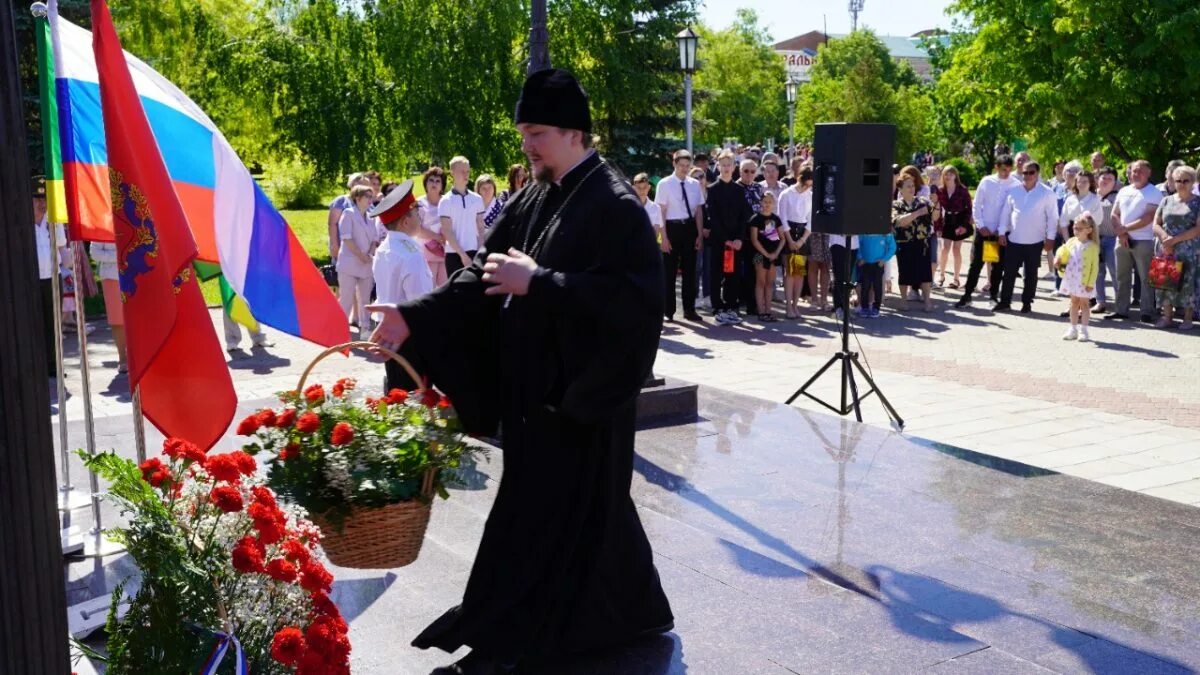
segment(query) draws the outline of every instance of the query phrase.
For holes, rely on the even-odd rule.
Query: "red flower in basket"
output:
[[[169,467],[163,464],[162,461],[155,457],[147,460],[139,466],[144,480],[156,488],[164,485],[164,482],[169,488],[171,481],[171,473]]]
[[[333,579],[332,574],[317,560],[310,559],[301,566],[301,571],[300,584],[304,589],[314,593],[321,592],[327,593],[331,591]]]
[[[421,401],[423,405],[431,409],[435,408],[440,400],[441,396],[431,388],[429,388],[424,390]]]
[[[301,449],[300,445],[294,442],[290,442],[283,448],[279,451],[278,456],[279,459],[285,461],[298,455]]]
[[[239,436],[252,436],[262,425],[257,414],[253,414],[243,419],[239,424],[236,431]]]
[[[320,384],[315,384],[305,389],[304,394],[305,399],[311,404],[316,405],[320,403],[324,400],[325,396],[324,388]]]
[[[392,388],[388,393],[386,397],[387,402],[391,404],[402,404],[408,399],[408,392],[402,389],[396,388]]]
[[[302,633],[298,628],[290,626],[277,631],[273,639],[271,649],[271,655],[274,660],[286,666],[298,666],[306,649],[306,644]]]
[[[256,416],[261,427],[274,427],[277,423],[277,414],[271,409],[263,409]]]
[[[233,483],[240,481],[241,473],[237,460],[230,454],[221,454],[208,457],[205,461],[204,466],[208,473],[216,480]]]
[[[342,378],[336,382],[332,388],[332,392],[334,397],[340,398],[344,397],[345,393],[353,390],[356,386],[356,380],[349,378]]]
[[[336,446],[343,446],[349,444],[354,439],[354,429],[349,423],[343,422],[338,422],[334,427],[331,433],[331,443]]]
[[[290,428],[296,420],[296,410],[288,408],[282,411],[278,416],[276,422],[276,426],[281,429]]]
[[[320,428],[320,417],[314,413],[310,412],[305,412],[298,417],[296,424],[296,429],[302,433],[309,434]]]

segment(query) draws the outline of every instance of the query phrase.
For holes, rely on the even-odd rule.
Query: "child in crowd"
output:
[[[866,318],[876,318],[880,316],[881,305],[884,294],[883,280],[886,264],[896,255],[897,245],[895,237],[891,232],[885,235],[860,235],[857,266],[860,283],[860,305],[859,316]]]
[[[1088,324],[1090,317],[1090,302],[1095,296],[1095,285],[1099,268],[1099,247],[1096,236],[1096,224],[1092,214],[1086,211],[1075,218],[1073,229],[1074,236],[1056,251],[1056,263],[1062,278],[1061,289],[1070,296],[1069,327],[1063,336],[1063,340],[1089,341]]]
[[[756,285],[755,290],[756,304],[759,310],[758,317],[762,322],[776,322],[771,306],[774,287],[775,267],[784,247],[783,228],[782,220],[775,213],[777,199],[771,191],[764,191],[760,211],[750,218],[750,240],[755,252],[753,258]]]

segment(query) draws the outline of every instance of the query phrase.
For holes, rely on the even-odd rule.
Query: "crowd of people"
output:
[[[783,289],[784,317],[795,320],[805,314],[852,311],[861,318],[880,317],[884,298],[895,289],[900,305],[916,301],[924,311],[933,311],[932,288],[962,292],[954,307],[969,308],[978,289],[992,300],[991,311],[1013,311],[1016,282],[1021,279],[1020,312],[1031,313],[1044,258],[1056,294],[1070,299],[1064,339],[1087,341],[1091,314],[1104,314],[1106,320],[1137,319],[1164,328],[1191,328],[1200,295],[1200,275],[1195,274],[1200,254],[1200,199],[1194,169],[1177,160],[1168,165],[1163,184],[1150,184],[1152,168],[1144,159],[1130,163],[1125,185],[1100,152],[1091,155],[1087,169],[1080,161],[1058,161],[1048,177],[1026,151],[1013,157],[1000,147],[993,173],[983,179],[972,195],[953,165],[937,166],[930,153],[921,153],[926,166],[896,167],[891,234],[845,237],[812,231],[812,157],[800,152],[788,165],[777,155],[742,147],[718,149],[711,155],[678,151],[672,156],[673,172],[651,189],[649,176],[641,173],[632,180],[658,234],[665,262],[666,319],[676,318],[676,279],[680,277],[684,320],[704,322],[697,310],[709,310],[718,325],[737,324],[752,316],[765,323],[779,320],[773,310],[776,288]],[[849,256],[854,288],[849,307],[843,307],[837,288]],[[971,249],[963,279],[964,245]]]
[[[448,162],[449,172],[437,166],[430,167],[420,176],[424,195],[416,200],[421,226],[412,236],[429,268],[434,286],[442,285],[454,271],[470,265],[488,229],[495,221],[505,203],[528,182],[529,172],[522,164],[514,164],[509,169],[505,189],[500,192],[496,179],[491,174],[482,174],[470,182],[470,162],[466,157],[456,156]],[[369,214],[370,209],[379,204],[401,184],[393,182],[384,183],[378,172],[369,171],[349,175],[346,193],[332,200],[328,212],[329,251],[336,275],[339,300],[350,324],[364,336],[373,329],[366,305],[374,299],[378,282],[375,261],[378,252],[389,236],[387,225]]]

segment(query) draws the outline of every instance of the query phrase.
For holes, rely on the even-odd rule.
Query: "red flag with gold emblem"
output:
[[[235,412],[237,400],[225,359],[191,265],[198,251],[133,82],[105,0],[92,0],[93,46],[98,72],[106,139],[120,283],[126,328],[130,386],[141,388],[143,414],[166,436],[186,439],[206,449],[216,443],[228,427]]]

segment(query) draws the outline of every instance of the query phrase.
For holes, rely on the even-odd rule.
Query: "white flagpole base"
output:
[[[103,531],[95,530],[89,530],[84,536],[84,545],[82,553],[78,555],[85,558],[100,558],[125,552],[126,548],[122,545],[107,539]]]
[[[72,511],[86,507],[90,505],[90,495],[74,487],[60,487],[58,491],[57,506],[57,510],[61,512]]]
[[[83,639],[105,626],[112,601],[111,595],[106,594],[68,607],[68,620],[70,634],[77,639]],[[129,608],[130,598],[124,595],[118,608],[118,618],[123,617]]]
[[[83,535],[79,532],[77,527],[73,526],[60,530],[60,537],[62,552],[64,556],[69,556],[76,555],[84,549],[84,540]]]

